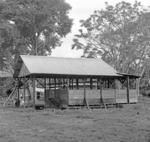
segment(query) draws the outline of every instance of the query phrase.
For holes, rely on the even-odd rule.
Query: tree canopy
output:
[[[100,57],[116,69],[121,72],[130,73],[136,73],[141,74],[145,63],[145,60],[149,57],[150,53],[150,27],[149,25],[150,13],[143,9],[143,6],[137,1],[133,4],[126,2],[120,2],[113,6],[106,3],[105,9],[100,10],[96,10],[89,18],[85,20],[81,20],[81,28],[78,35],[75,35],[74,42],[72,49],[83,49],[85,57],[94,57],[92,58]]]
[[[0,1],[0,18],[1,22],[0,27],[0,50],[4,54],[0,55],[1,66],[2,64],[3,63],[7,63],[3,60],[9,60],[13,62],[12,64],[14,64],[16,57],[20,54],[44,55],[49,55],[51,54],[51,50],[57,46],[61,46],[61,38],[65,37],[70,31],[72,25],[72,21],[73,20],[68,17],[68,13],[71,8],[69,4],[68,4],[63,0],[12,0],[14,1],[8,0],[4,0],[6,1]]]

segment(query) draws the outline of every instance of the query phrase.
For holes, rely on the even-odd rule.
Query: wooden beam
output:
[[[69,86],[69,78],[66,79],[67,89],[69,90],[70,89]]]
[[[68,78],[68,85],[69,89],[71,89],[70,78]]]
[[[108,78],[108,88],[110,88],[110,80]]]
[[[136,86],[137,94],[139,97],[139,83],[140,79],[138,79],[140,78],[136,79]]]
[[[51,78],[49,78],[49,91],[51,87]]]
[[[11,99],[11,96],[12,98],[17,88],[16,84],[12,92],[6,100],[3,105],[4,106],[5,106],[7,102]]]
[[[39,86],[40,85],[44,88],[45,87],[37,78],[36,80],[38,84],[39,82]]]
[[[78,90],[79,88],[79,80],[80,79],[76,78],[76,84]]]
[[[47,99],[46,95],[47,83],[47,78],[44,78],[44,108],[46,103],[46,97]]]
[[[73,78],[71,79],[72,85],[72,90],[74,88],[74,84],[73,83],[74,79]]]
[[[97,91],[99,87],[98,86],[99,79],[98,78],[96,82],[97,84]]]
[[[25,82],[24,82],[23,87],[23,91],[24,103],[24,109],[25,107],[25,100],[26,102],[25,98],[25,95],[26,91],[25,93],[26,86]],[[22,80],[24,81],[24,79]]]
[[[101,105],[105,106],[103,107],[106,108],[106,106],[103,100],[103,80],[100,80],[98,79],[100,90],[100,105]]]
[[[83,81],[84,92],[84,96],[83,105],[86,105],[88,109],[90,109],[89,106],[86,95],[86,78],[84,78]]]
[[[20,97],[19,84],[19,77],[17,80],[17,91],[18,97],[17,95],[19,103],[20,106]]]
[[[130,103],[129,92],[129,86],[130,88],[129,83],[130,79],[128,75],[127,78],[127,103]]]
[[[55,83],[54,90],[54,94],[56,98],[56,78],[54,78],[54,85]]]
[[[63,81],[63,87],[65,90],[66,86],[66,83],[64,77],[62,83]]]
[[[54,78],[54,82],[55,88],[55,91],[57,86],[56,85],[56,78]]]
[[[86,86],[84,85],[86,85],[85,81],[87,80],[83,79],[83,83],[84,91],[84,96],[83,105],[86,105]]]
[[[117,95],[118,91],[120,88],[118,85],[117,81],[118,83],[118,80],[116,79],[114,79],[115,87],[114,85],[115,93],[115,102],[117,102],[116,99],[117,99]]]
[[[31,92],[29,86],[27,86],[27,90],[30,97],[29,101],[30,99],[31,101]]]
[[[44,89],[48,88],[47,87],[46,84],[47,86],[47,82],[45,77],[44,79]]]
[[[102,90],[102,82],[103,81],[99,80],[100,93],[100,103],[103,103],[103,99]]]
[[[35,102],[36,90],[36,82],[35,78],[32,78],[32,82],[33,90],[33,106],[35,109]]]
[[[93,89],[93,81],[91,77],[90,80],[90,89]]]

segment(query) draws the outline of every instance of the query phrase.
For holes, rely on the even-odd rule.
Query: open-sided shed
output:
[[[60,106],[65,105],[96,105],[114,103],[128,103],[137,102],[138,90],[138,86],[136,80],[137,76],[125,74],[120,74],[113,68],[101,59],[81,58],[60,58],[44,56],[39,56],[21,55],[18,60],[17,65],[15,69],[14,76],[17,80],[22,82],[24,84],[23,91],[24,97],[24,101],[26,101],[26,92],[29,92],[34,106],[39,103],[40,98],[37,92],[38,88],[41,88],[41,92],[43,92],[43,105],[47,106],[56,105]],[[26,91],[27,86],[29,89]],[[18,95],[19,93],[19,87],[18,89]]]

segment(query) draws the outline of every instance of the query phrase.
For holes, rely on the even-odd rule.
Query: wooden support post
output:
[[[103,101],[102,88],[103,88],[102,85],[103,85],[101,80],[98,80],[100,89],[100,105],[104,103]]]
[[[67,78],[66,81],[68,92],[70,88],[69,87],[69,78]]]
[[[64,79],[60,78],[60,88],[63,88],[63,80]]]
[[[74,84],[73,83],[74,79],[73,78],[71,79],[72,85],[72,90],[74,86],[73,87]]]
[[[47,87],[47,82],[45,77],[44,79],[44,87],[45,91]]]
[[[129,86],[130,88],[129,84],[129,81],[130,79],[128,75],[127,77],[127,103],[130,103],[129,92]]]
[[[20,98],[19,85],[19,79],[17,79],[17,91],[18,95],[17,98],[18,96],[19,106],[20,104]]]
[[[103,100],[102,91],[102,81],[101,80],[97,81],[99,82],[100,88],[100,103],[103,104]]]
[[[100,89],[100,105],[101,105],[105,106],[103,107],[106,108],[106,106],[103,100],[103,81],[102,80],[98,80]]]
[[[49,91],[51,87],[51,79],[49,77]]]
[[[47,78],[44,78],[44,108],[47,101],[46,98],[47,98],[46,95],[47,83]]]
[[[90,79],[90,89],[94,88],[93,87],[93,81],[91,77]]]
[[[79,82],[77,77],[76,82],[77,89],[79,89]]]
[[[97,79],[97,91],[99,87],[98,88],[98,83],[99,81],[98,80],[100,79]]]
[[[139,96],[139,79],[140,78],[136,79],[136,84],[137,96]]]
[[[65,85],[65,81],[63,77],[62,80],[62,88],[65,89],[66,88]]]
[[[110,88],[110,80],[108,78],[108,88]]]
[[[31,92],[29,86],[27,88],[28,93],[30,97],[29,101],[30,99],[31,101]]]
[[[69,77],[69,89],[73,89],[71,87],[71,79]]]
[[[86,86],[85,82],[85,78],[83,81],[84,93],[84,101],[83,105],[87,104],[86,103],[86,88],[85,84]]]
[[[36,82],[34,81],[36,81],[34,77],[32,80],[33,92],[33,106],[35,109],[35,102],[36,90]]]
[[[24,79],[23,80],[24,84],[23,85],[23,92],[24,104],[24,109],[25,107],[25,100],[26,102],[25,95],[26,95],[25,92],[26,94],[25,88],[26,90],[26,85]]]
[[[117,95],[119,88],[117,84],[117,79],[114,80],[115,86],[114,85],[115,95],[115,103],[117,103]]]
[[[59,78],[55,79],[58,81],[56,81],[57,83],[57,87],[58,89],[60,85],[60,81]]]
[[[54,85],[55,83],[54,90],[54,94],[56,98],[56,78],[54,78]]]
[[[54,78],[54,87],[56,91],[56,78]]]
[[[84,92],[84,96],[83,105],[86,105],[88,109],[90,109],[89,106],[87,99],[86,92],[86,79],[84,77],[83,82]]]

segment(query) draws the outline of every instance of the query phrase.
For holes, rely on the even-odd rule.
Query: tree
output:
[[[81,27],[82,27],[79,31],[79,33],[74,40],[73,49],[83,49],[85,57],[100,57],[115,68],[117,70],[121,72],[130,73],[136,73],[141,74],[142,70],[145,60],[150,54],[150,37],[149,30],[150,32],[149,24],[145,24],[148,22],[146,15],[150,15],[144,10],[139,2],[135,2],[133,5],[127,2],[120,2],[113,6],[106,3],[106,8],[103,10],[98,10],[93,13],[89,18],[85,20],[81,20]]]
[[[72,24],[72,19],[68,18],[68,13],[71,8],[69,4],[68,4],[63,0],[5,0],[0,2],[0,70],[6,70],[13,74],[13,72],[17,59],[20,54],[43,55],[50,55],[53,48],[61,45],[61,38],[65,37],[70,31]],[[12,80],[6,80],[2,82],[4,86],[7,84],[12,84]],[[1,87],[0,89],[2,93],[4,89]],[[10,85],[8,85],[8,90]]]
[[[44,55],[49,55],[51,54],[51,50],[57,46],[61,46],[61,38],[65,36],[66,36],[66,34],[70,32],[71,27],[72,23],[72,19],[68,18],[68,13],[71,8],[69,4],[65,3],[65,1],[63,0],[14,0],[12,1],[10,0],[0,1],[0,17],[4,24],[4,25],[7,23],[8,26],[5,26],[0,25],[0,39],[2,39],[1,43],[0,50],[3,50],[8,51],[7,53],[11,54],[12,59],[16,60],[16,56],[20,55],[21,54]]]

